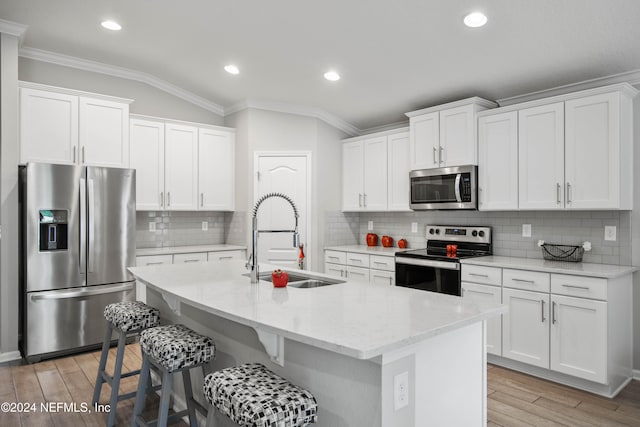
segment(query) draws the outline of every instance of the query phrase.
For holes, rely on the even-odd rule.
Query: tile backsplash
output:
[[[542,258],[542,251],[537,245],[538,240],[543,240],[548,243],[571,244],[582,244],[585,240],[592,243],[592,251],[584,253],[583,262],[631,265],[631,213],[626,211],[536,211],[496,212],[468,211],[440,211],[348,213],[338,212],[326,213],[327,225],[325,239],[326,246],[353,244],[366,244],[365,237],[368,232],[368,222],[373,221],[373,232],[379,235],[388,234],[396,240],[403,238],[408,240],[410,248],[426,247],[425,226],[429,224],[440,225],[474,225],[491,226],[493,233],[493,254],[498,255],[531,258]],[[604,241],[604,226],[617,226],[617,241]],[[531,224],[531,237],[522,237],[522,224]],[[410,225],[414,222],[418,224],[418,233],[412,233]]]
[[[220,212],[194,211],[183,212],[177,211],[137,211],[136,216],[136,244],[138,248],[195,245],[218,244],[225,243],[225,233],[226,225],[225,217],[228,213]],[[149,223],[155,223],[156,231],[149,231]],[[203,221],[207,222],[207,231],[202,230]]]

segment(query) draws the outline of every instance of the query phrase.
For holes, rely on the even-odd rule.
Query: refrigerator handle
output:
[[[87,236],[86,223],[87,219],[86,210],[87,207],[86,202],[86,182],[84,178],[80,178],[80,187],[79,191],[80,197],[80,237],[79,235],[80,243],[79,259],[80,273],[82,274],[86,274],[86,260]]]
[[[95,208],[94,185],[94,179],[87,179],[88,184],[87,188],[88,194],[88,239],[88,263],[87,267],[89,273],[93,272],[94,262],[94,236]]]
[[[76,290],[65,292],[48,292],[31,294],[31,300],[55,300],[86,297],[104,294],[126,291],[133,289],[135,283],[127,283],[125,284],[108,287],[100,286],[90,290]]]

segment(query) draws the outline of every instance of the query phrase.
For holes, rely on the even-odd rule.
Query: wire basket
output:
[[[541,246],[543,257],[546,260],[573,262],[581,262],[584,254],[584,249],[582,246],[572,245],[550,244],[546,243]]]

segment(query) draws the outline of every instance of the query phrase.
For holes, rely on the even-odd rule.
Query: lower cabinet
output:
[[[177,253],[173,255],[173,263],[176,264],[183,263],[187,263],[202,262],[207,261],[207,252],[201,252],[199,253]]]
[[[208,258],[207,256],[208,261],[226,261],[236,259],[246,259],[246,252],[243,250],[231,250],[229,251],[220,251],[208,252]]]
[[[463,298],[482,303],[495,303],[500,304],[502,301],[502,288],[499,286],[494,286],[478,284],[466,282],[462,282],[462,293]],[[486,321],[486,349],[489,354],[493,354],[498,356],[502,356],[502,316],[497,316]]]
[[[372,283],[379,283],[391,285],[395,285],[395,258],[391,256],[361,254],[363,253],[329,250],[325,250],[325,261],[324,272],[333,276]]]

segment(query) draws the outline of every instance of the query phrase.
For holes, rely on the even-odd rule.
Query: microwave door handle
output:
[[[455,192],[456,200],[459,204],[460,203],[462,202],[461,191],[460,193],[461,176],[462,176],[459,172],[457,175],[456,173],[455,186]]]

